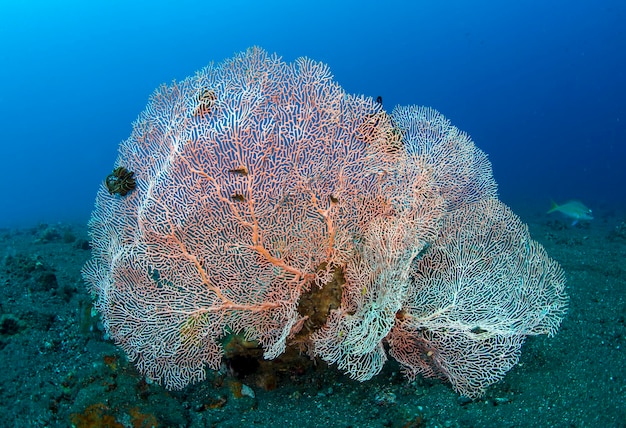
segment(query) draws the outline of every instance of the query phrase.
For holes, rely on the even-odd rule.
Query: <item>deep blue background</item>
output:
[[[212,61],[218,62],[255,44],[290,61],[305,55],[329,64],[338,82],[349,92],[383,96],[388,109],[399,103],[433,106],[473,137],[476,144],[490,155],[501,198],[516,210],[549,208],[550,197],[558,201],[578,197],[600,214],[626,208],[626,72],[626,2],[620,1],[351,1],[326,0],[313,2],[209,1],[24,1],[0,4],[0,133],[2,172],[0,182],[0,226],[30,226],[38,222],[87,221],[99,184],[112,168],[119,142],[129,137],[131,125],[159,83],[182,79]]]

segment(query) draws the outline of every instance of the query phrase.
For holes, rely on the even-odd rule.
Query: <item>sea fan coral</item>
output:
[[[143,374],[173,390],[204,378],[206,367],[217,368],[223,356],[222,339],[233,332],[260,344],[266,358],[276,358],[292,342],[307,348],[310,355],[336,364],[356,379],[365,380],[378,373],[387,357],[386,343],[411,376],[420,373],[448,378],[459,391],[475,397],[516,362],[519,346],[526,335],[555,332],[566,307],[562,272],[530,238],[524,225],[497,200],[489,161],[470,139],[434,110],[420,107],[398,107],[390,116],[371,98],[347,94],[333,80],[327,66],[304,57],[290,64],[255,47],[217,66],[210,66],[183,81],[159,87],[134,125],[130,138],[122,143],[114,171],[132,171],[132,185],[124,186],[124,192],[111,191],[111,179],[101,186],[89,225],[94,255],[82,271],[109,336],[121,346]]]

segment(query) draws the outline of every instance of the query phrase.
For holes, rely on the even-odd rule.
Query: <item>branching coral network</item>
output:
[[[526,227],[497,197],[488,157],[436,110],[420,107],[398,107],[390,114],[370,98],[348,94],[334,81],[327,66],[304,57],[290,64],[256,47],[218,65],[206,67],[183,81],[159,87],[135,123],[130,138],[121,144],[115,171],[127,171],[134,182],[122,192],[111,191],[110,179],[99,191],[89,226],[94,254],[82,271],[109,336],[122,347],[143,374],[173,390],[204,379],[206,368],[218,369],[223,356],[222,339],[235,333],[262,346],[265,358],[276,358],[292,345],[338,366],[356,380],[366,380],[379,373],[389,354],[404,366],[409,379],[418,374],[446,378],[458,392],[476,398],[517,362],[521,344],[528,335],[556,332],[567,306],[562,270],[529,235]]]

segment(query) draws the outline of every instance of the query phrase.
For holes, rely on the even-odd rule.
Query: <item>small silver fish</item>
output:
[[[585,206],[582,202],[575,200],[571,200],[563,204],[559,205],[552,201],[551,209],[547,213],[549,214],[555,212],[559,212],[567,217],[574,219],[572,225],[574,225],[580,220],[584,220],[586,221],[593,220],[592,210]]]

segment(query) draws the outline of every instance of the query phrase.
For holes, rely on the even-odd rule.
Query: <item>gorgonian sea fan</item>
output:
[[[218,368],[223,354],[221,342],[226,335],[239,334],[263,347],[265,358],[276,358],[291,342],[305,347],[310,355],[334,363],[358,380],[366,380],[379,372],[387,356],[386,344],[412,377],[417,373],[444,377],[465,395],[476,396],[497,379],[516,361],[516,350],[509,346],[507,364],[485,364],[485,373],[449,355],[475,350],[496,350],[480,356],[486,360],[502,358],[489,339],[508,344],[520,343],[526,335],[555,332],[567,305],[562,274],[539,245],[528,240],[525,226],[496,199],[496,187],[487,158],[469,138],[435,110],[419,107],[397,107],[390,116],[371,98],[347,94],[334,82],[327,66],[303,57],[290,64],[255,47],[220,64],[208,66],[185,80],[160,87],[135,123],[130,138],[121,144],[114,171],[125,171],[133,181],[123,192],[112,191],[110,182],[100,188],[89,225],[94,255],[82,271],[109,336],[121,346],[143,374],[173,390],[205,378],[205,367]],[[436,315],[489,290],[495,293],[469,321],[459,314],[472,314],[472,306],[458,308],[447,318]],[[509,329],[504,334],[479,316],[492,312],[500,314]],[[464,282],[452,275],[467,269],[467,259],[479,259],[464,278],[479,278],[481,282]],[[332,288],[335,301],[321,306],[318,291]],[[520,262],[518,268],[491,272],[512,265],[497,260]],[[494,234],[493,222],[513,234]],[[446,256],[447,264],[435,263]]]

